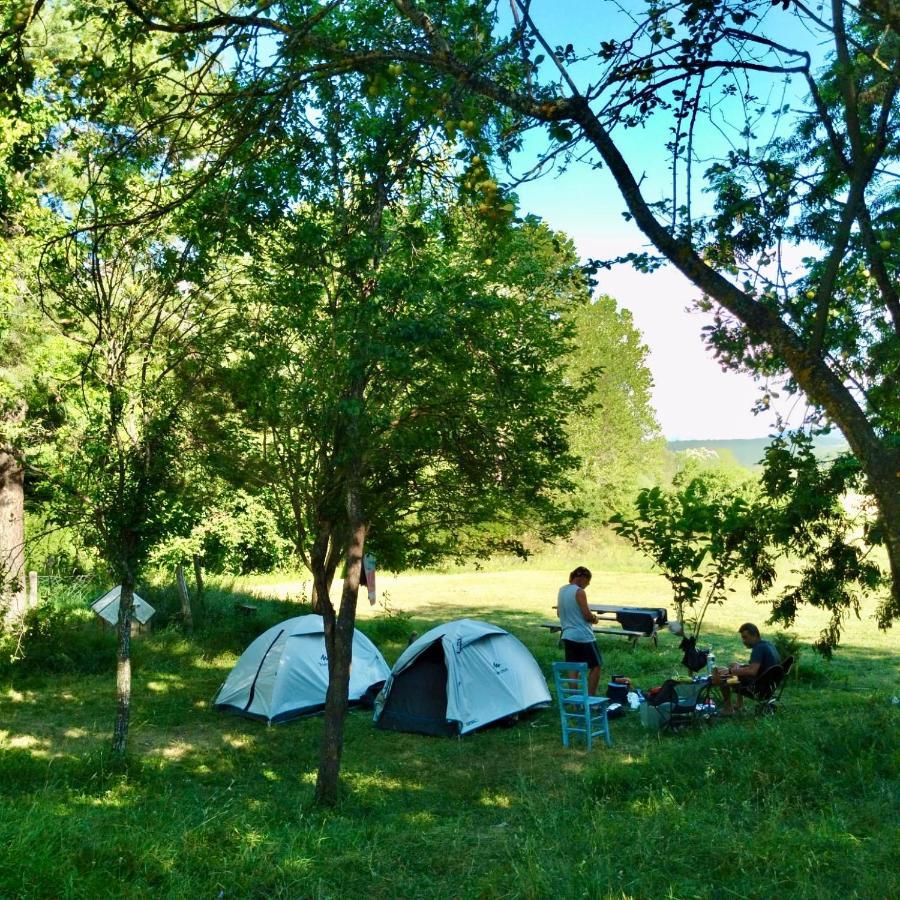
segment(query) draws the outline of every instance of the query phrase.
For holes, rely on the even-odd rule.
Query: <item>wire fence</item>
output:
[[[63,575],[56,573],[29,573],[28,589],[29,593],[29,606],[35,605],[45,598],[64,599],[72,603],[82,602],[88,603],[95,598],[100,589],[96,576],[84,575]]]

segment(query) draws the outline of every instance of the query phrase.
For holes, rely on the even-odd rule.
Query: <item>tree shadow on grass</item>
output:
[[[308,794],[311,786],[297,780],[299,772],[308,780],[317,768],[321,719],[307,718],[273,728],[213,711],[211,701],[233,662],[229,652],[212,657],[202,634],[191,639],[172,631],[148,637],[137,650],[131,740],[131,752],[163,770],[174,766],[210,777],[266,764],[276,780]],[[414,735],[401,735],[373,730],[368,712],[354,711],[348,716],[346,769],[349,790],[364,803],[382,778],[387,795],[398,792],[417,798],[415,808],[441,807],[447,791],[467,794],[483,789],[472,771],[486,773],[491,790],[508,785],[503,773],[509,754],[533,753],[537,747],[568,768],[590,765],[590,758],[562,750],[556,709],[549,709],[507,731],[491,730],[450,741]],[[8,729],[0,745],[18,760],[89,756],[107,745],[113,716],[112,687],[107,676],[39,680],[0,704]],[[674,643],[656,650],[605,649],[607,674],[620,669],[635,676],[646,686],[661,681],[681,657]],[[484,617],[525,636],[547,673],[550,661],[561,656],[554,640],[535,627],[536,615],[509,611],[488,617],[489,609],[466,610],[470,617]],[[890,653],[848,647],[845,666],[848,679],[858,671],[889,669],[897,663]],[[644,750],[647,738],[634,715],[612,725],[618,743],[611,757]],[[828,690],[809,690],[800,679],[787,696],[790,704],[818,710],[830,704]],[[428,787],[427,774],[436,771],[457,774],[440,779],[436,794]],[[414,619],[412,623],[424,630],[440,622],[436,619]],[[836,665],[819,661],[814,664],[832,674]],[[724,643],[727,636],[714,634],[710,638]],[[366,761],[370,755],[379,762],[372,767]],[[799,671],[812,666],[804,658]],[[399,643],[390,648],[402,652]]]
[[[387,896],[405,893],[496,895],[498,884],[532,884],[535,896],[595,890],[597,897],[609,892],[608,857],[626,872],[641,870],[649,851],[674,834],[737,849],[772,832],[771,853],[783,843],[800,859],[819,847],[821,860],[840,850],[847,880],[865,876],[845,837],[859,834],[866,848],[878,845],[865,822],[880,823],[896,792],[897,714],[882,697],[860,695],[861,685],[878,684],[871,674],[897,665],[887,651],[847,646],[830,664],[804,654],[782,712],[772,720],[751,717],[664,738],[644,731],[634,715],[613,722],[614,748],[563,749],[557,708],[546,709],[508,729],[488,729],[456,740],[375,730],[367,711],[347,715],[342,803],[332,812],[310,808],[323,726],[318,716],[273,727],[213,711],[210,700],[239,653],[272,622],[286,617],[283,604],[244,621],[224,598],[221,617],[190,637],[170,628],[136,642],[131,752],[121,764],[107,750],[115,708],[110,674],[17,679],[16,689],[0,690],[0,800],[8,818],[19,808],[44,815],[32,841],[26,828],[9,835],[30,884],[48,895],[65,893],[66,878],[103,894],[92,873],[127,875],[136,891],[247,896],[267,890],[285,895]],[[562,655],[554,637],[537,626],[554,615],[458,604],[407,620],[417,632],[462,616],[490,621],[513,632],[532,650],[544,672]],[[661,634],[659,650],[602,637],[606,674],[622,671],[649,686],[681,667],[676,637]],[[684,894],[711,892],[722,871],[694,872],[696,855],[669,867]],[[406,619],[396,616],[373,627],[389,660],[405,648]],[[709,634],[720,658],[748,656],[732,633]],[[52,868],[38,874],[32,855],[48,834],[56,848]],[[0,880],[0,893],[16,894],[11,880]],[[803,682],[807,671],[819,672],[823,683]]]

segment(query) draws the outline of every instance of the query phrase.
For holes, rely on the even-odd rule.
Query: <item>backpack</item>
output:
[[[686,637],[680,642],[679,649],[685,651],[681,663],[691,672],[696,672],[705,667],[707,662],[708,651],[701,651],[696,648],[696,644],[697,636],[692,637]]]

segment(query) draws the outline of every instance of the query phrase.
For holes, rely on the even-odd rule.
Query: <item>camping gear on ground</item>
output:
[[[230,711],[271,724],[324,710],[328,679],[328,665],[322,616],[311,614],[289,619],[267,630],[251,643],[236,663],[214,701],[215,708]],[[376,646],[360,631],[354,629],[348,701],[352,704],[362,704],[389,676],[390,670]]]
[[[648,701],[640,705],[640,719],[643,726],[651,730],[658,731],[662,729],[668,720],[671,707],[671,702],[665,702],[658,705],[653,705]]]
[[[646,702],[647,705],[658,706],[666,702],[671,702],[674,696],[674,688],[677,683],[677,679],[668,679],[660,686],[652,688],[645,692]]]
[[[472,619],[458,619],[429,630],[409,646],[398,659],[376,701],[374,718],[377,728],[434,735],[464,734],[531,709],[549,706],[551,701],[545,678],[529,650],[515,637],[498,626]]]
[[[560,712],[563,746],[568,747],[570,734],[584,734],[587,749],[591,750],[594,737],[602,736],[608,746],[613,746],[608,721],[610,709],[613,705],[607,697],[590,696],[588,692],[588,665],[583,662],[574,663],[557,661],[552,664],[555,686]]]
[[[621,704],[626,704],[629,691],[629,685],[621,683],[611,682],[607,684],[606,697],[610,699],[612,703]]]
[[[711,684],[707,678],[688,682],[677,682],[674,686],[674,695],[668,711],[668,717],[665,723],[665,727],[673,731],[708,720],[715,710],[715,706],[710,697]]]
[[[710,696],[712,683],[708,678],[696,678],[690,681],[681,681],[670,678],[659,687],[649,690],[646,695],[646,702],[640,706],[641,721],[644,726],[653,730],[677,730],[685,726],[708,720],[716,713],[716,707]]]
[[[117,626],[122,586],[120,584],[110,590],[91,604],[91,609],[102,619],[112,626]],[[141,626],[146,625],[155,613],[155,609],[137,594],[133,592],[133,619]]]

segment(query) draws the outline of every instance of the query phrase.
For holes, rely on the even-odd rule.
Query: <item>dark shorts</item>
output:
[[[590,669],[602,666],[602,657],[596,642],[578,642],[564,639],[565,661],[570,662],[585,662]]]

